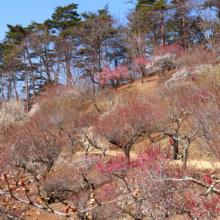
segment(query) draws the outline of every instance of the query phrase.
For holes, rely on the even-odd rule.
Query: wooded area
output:
[[[1,90],[1,100],[19,99],[20,96],[27,104],[27,111],[28,111],[36,96],[43,93],[45,86],[50,86],[62,84],[67,86],[85,84],[89,87],[92,87],[94,93],[105,86],[104,84],[111,84],[115,87],[119,84],[128,83],[138,78],[148,75],[148,73],[143,66],[159,50],[167,45],[177,45],[184,51],[197,49],[206,50],[216,50],[216,46],[219,42],[219,5],[218,1],[189,1],[141,0],[137,2],[133,2],[134,8],[130,9],[127,15],[127,24],[120,24],[108,10],[108,6],[95,12],[86,12],[80,15],[77,12],[77,4],[71,4],[65,7],[57,7],[51,17],[42,24],[33,22],[27,27],[7,25],[9,30],[6,33],[5,38],[0,45],[0,66],[1,78],[0,82]],[[126,79],[123,74],[115,78],[102,79],[101,72],[116,68],[125,68],[127,75]],[[114,76],[118,74],[113,73]]]

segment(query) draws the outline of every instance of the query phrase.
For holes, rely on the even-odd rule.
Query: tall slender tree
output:
[[[189,13],[189,9],[190,9],[187,5],[188,0],[182,0],[184,1],[177,0],[173,0],[172,2],[171,0],[172,9],[174,9],[174,18],[177,19],[172,21],[172,22],[176,22],[176,27],[179,31],[178,32],[180,33],[178,33],[181,43],[182,46],[184,50],[188,48],[188,44],[187,39],[188,38],[187,33],[187,29],[186,25],[187,21],[187,16]]]
[[[6,33],[6,37],[9,41],[13,42],[18,48],[20,45],[20,48],[23,54],[23,63],[25,79],[26,88],[27,106],[27,112],[29,111],[29,107],[30,103],[29,100],[30,92],[29,94],[28,77],[28,68],[26,59],[28,59],[29,64],[30,68],[31,82],[32,80],[33,97],[35,93],[35,85],[34,78],[33,67],[29,51],[27,45],[27,39],[29,35],[31,30],[29,28],[25,28],[20,25],[13,26],[8,24],[9,31],[7,32]]]
[[[65,65],[66,75],[67,81],[67,85],[71,85],[73,80],[71,70],[72,47],[73,40],[71,37],[71,31],[73,27],[79,26],[82,24],[81,19],[78,13],[77,12],[78,4],[76,4],[72,3],[64,7],[58,6],[55,10],[55,11],[52,15],[52,19],[49,19],[44,22],[45,25],[49,25],[55,30],[59,37],[57,41],[57,44],[62,44],[64,48],[63,54]]]
[[[37,66],[38,67],[38,71],[41,75],[37,77],[41,79],[40,87],[44,86],[42,85],[44,84],[49,85],[53,85],[55,80],[56,85],[58,82],[58,78],[57,74],[54,74],[54,80],[50,74],[54,73],[55,63],[56,65],[55,58],[56,60],[54,52],[55,54],[54,42],[56,38],[56,36],[52,36],[51,31],[51,27],[45,24],[42,24],[34,22],[31,25],[33,29],[33,30],[28,40],[28,45],[33,52],[33,53],[39,60],[39,62]]]
[[[0,80],[1,89],[0,89],[2,97],[3,100],[6,101],[5,98],[4,88],[6,88],[7,94],[7,101],[9,101],[13,95],[12,94],[12,90],[14,90],[16,100],[18,100],[19,99],[18,94],[16,83],[19,79],[19,75],[22,66],[20,49],[15,47],[13,43],[8,41],[5,39],[0,45],[0,67],[1,73],[0,71],[1,82]]]
[[[150,11],[159,12],[160,16],[161,36],[161,44],[163,48],[165,44],[165,38],[164,17],[164,12],[167,8],[167,0],[139,0],[136,6],[137,9],[141,10],[145,10]]]

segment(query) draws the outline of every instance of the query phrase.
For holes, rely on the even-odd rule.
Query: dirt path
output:
[[[190,167],[194,167],[200,169],[205,169],[209,170],[214,171],[218,169],[220,169],[220,162],[214,162],[216,161],[211,162],[202,160],[189,160],[187,166]],[[179,160],[178,161],[174,161],[176,162],[174,163],[181,164],[183,163]]]
[[[214,161],[211,162],[203,160],[188,160],[187,165],[189,167],[194,167],[198,169],[210,170],[213,171],[217,169],[220,169],[220,162]],[[124,156],[124,153],[121,151],[116,151],[110,150],[112,151],[106,151],[106,156],[110,156],[114,157],[119,156]],[[131,159],[135,159],[137,157],[138,153],[134,152],[130,152],[130,155]],[[95,151],[90,152],[90,154],[101,154],[101,151],[97,150],[93,150]],[[181,160],[177,160],[172,162],[181,165],[182,163],[182,161]],[[85,154],[82,152],[77,152],[76,155],[77,156]]]
[[[152,76],[150,76],[145,78],[144,81],[143,85],[140,80],[138,80],[134,82],[131,84],[125,85],[118,89],[119,91],[121,90],[125,90],[129,88],[130,87],[134,88],[139,91],[148,94],[146,93],[151,92],[155,90],[156,86],[156,84],[157,84],[160,77],[159,77],[156,75]]]

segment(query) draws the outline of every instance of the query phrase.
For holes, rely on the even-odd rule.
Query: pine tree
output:
[[[174,18],[176,19],[172,19],[171,23],[176,31],[177,29],[178,31],[178,33],[177,34],[181,42],[180,43],[182,46],[184,50],[188,48],[188,44],[187,40],[188,36],[187,35],[187,26],[186,28],[187,22],[187,16],[189,13],[189,9],[187,6],[187,4],[188,0],[184,0],[182,1],[178,0],[175,0],[171,1],[172,8],[174,9]]]
[[[220,23],[220,1],[218,0],[207,0],[204,2],[204,6],[205,8],[209,8],[213,11],[216,12],[217,17],[218,17]]]
[[[7,94],[7,101],[9,101],[13,95],[12,91],[14,88],[15,96],[16,100],[18,100],[18,94],[16,85],[16,81],[19,80],[17,76],[18,76],[19,71],[20,73],[22,67],[21,56],[20,50],[16,48],[13,42],[7,41],[7,39],[6,39],[1,43],[0,44],[0,64],[1,76],[0,74],[1,80],[1,87],[0,91],[1,91],[2,98],[5,102],[5,95],[4,88],[6,88]]]
[[[161,30],[161,44],[163,48],[165,44],[164,24],[164,12],[167,8],[167,0],[139,0],[136,6],[137,10],[144,10],[149,11],[160,12],[160,16]]]
[[[67,85],[71,85],[73,80],[71,72],[70,64],[71,58],[71,47],[69,47],[69,42],[73,40],[70,38],[72,29],[74,27],[79,26],[82,24],[81,19],[78,14],[76,10],[78,8],[78,4],[76,4],[72,3],[67,6],[63,7],[59,6],[55,9],[55,11],[52,15],[52,19],[49,19],[44,22],[44,24],[49,26],[54,29],[59,36],[60,41],[59,39],[58,43],[63,44],[64,48],[65,46],[65,51],[63,55],[65,60],[66,65],[67,77]]]
[[[80,65],[82,65],[85,70],[84,76],[89,76],[92,82],[93,89],[93,93],[95,93],[95,77],[94,77],[97,72],[101,72],[105,66],[109,66],[114,59],[116,66],[118,61],[117,58],[121,55],[115,53],[115,45],[114,45],[117,35],[119,29],[113,27],[115,21],[112,16],[109,12],[108,5],[101,9],[96,13],[91,12],[83,13],[82,15],[84,19],[84,24],[81,30],[80,37],[80,43],[83,47],[79,49],[79,60],[81,60]]]
[[[23,54],[23,62],[25,78],[26,89],[27,105],[27,113],[29,110],[29,104],[30,106],[29,97],[31,95],[29,95],[28,78],[28,70],[27,66],[26,59],[27,58],[29,62],[31,75],[32,81],[33,95],[34,97],[35,92],[34,75],[33,71],[33,67],[27,45],[27,41],[28,35],[29,35],[31,30],[29,28],[25,28],[20,25],[13,26],[8,24],[9,31],[7,32],[6,33],[6,37],[8,40],[9,41],[14,43],[18,48],[19,45]]]
[[[32,51],[33,56],[37,57],[39,60],[39,62],[35,64],[37,69],[38,74],[36,78],[40,80],[40,83],[38,83],[39,87],[38,89],[40,89],[45,85],[53,85],[58,83],[58,75],[54,73],[55,62],[56,56],[55,52],[54,43],[56,36],[53,36],[51,26],[44,24],[33,22],[32,23],[32,24],[28,26],[32,28],[32,32],[29,37],[28,41],[28,45]],[[52,71],[54,74],[54,80],[52,77]]]

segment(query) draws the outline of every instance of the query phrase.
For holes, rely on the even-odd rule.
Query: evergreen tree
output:
[[[33,66],[31,60],[30,54],[28,50],[27,43],[27,39],[30,33],[31,29],[27,28],[25,28],[20,25],[13,26],[8,24],[9,31],[7,32],[6,33],[6,38],[8,41],[13,43],[18,47],[20,46],[21,51],[23,55],[23,66],[25,78],[27,103],[27,113],[29,110],[29,105],[30,105],[29,101],[30,91],[29,93],[28,78],[28,67],[26,62],[26,58],[27,58],[30,66],[30,70],[32,81],[33,96],[34,96],[35,90],[35,84],[34,79]]]
[[[33,55],[37,58],[39,59],[38,65],[37,63],[36,65],[38,74],[37,78],[41,81],[38,84],[40,89],[45,85],[53,85],[54,83],[58,84],[58,75],[54,73],[56,55],[55,54],[54,43],[56,36],[53,36],[52,33],[51,26],[34,22],[29,26],[33,29],[29,37],[28,41],[28,45],[32,51]],[[51,75],[53,72],[54,74],[54,80]]]
[[[188,43],[187,26],[186,28],[188,21],[189,9],[187,6],[187,0],[181,1],[177,0],[173,0],[172,2],[171,0],[172,8],[173,10],[174,8],[174,18],[176,19],[171,18],[168,23],[170,24],[166,25],[170,27],[170,29],[169,30],[173,32],[178,31],[174,34],[179,38],[174,40],[179,41],[179,44],[182,45],[183,49],[187,49],[188,47]]]
[[[12,92],[14,88],[14,91],[16,100],[18,100],[19,99],[17,90],[16,83],[19,79],[19,73],[21,72],[22,68],[21,56],[20,49],[15,47],[14,43],[6,40],[6,39],[1,43],[0,44],[0,79],[1,77],[0,83],[1,87],[0,92],[1,90],[2,99],[5,100],[9,101],[13,96]],[[6,88],[7,95],[7,99],[5,99],[5,90]]]
[[[165,44],[164,24],[164,11],[167,10],[167,0],[139,0],[136,6],[137,10],[144,10],[149,11],[158,12],[160,13],[161,37],[161,44],[163,48]]]
[[[183,47],[184,50],[189,49],[187,48],[191,45],[195,45],[204,42],[204,34],[202,33],[201,26],[201,20],[197,14],[193,11],[195,6],[194,6],[190,0],[182,0],[184,1],[176,0],[172,0],[170,6],[172,12],[172,17],[168,20],[166,25],[170,34],[170,41],[172,42],[176,42]],[[196,7],[196,9],[200,9],[197,6]]]
[[[110,13],[109,14],[108,5],[103,8],[96,13],[91,12],[83,13],[82,15],[84,19],[84,24],[82,28],[81,27],[80,40],[81,48],[79,48],[79,55],[80,65],[86,70],[86,74],[83,76],[89,76],[92,82],[93,87],[93,91],[95,94],[95,79],[94,77],[96,73],[102,71],[103,67],[111,65],[114,60],[116,66],[120,55],[116,52],[115,45],[114,45],[116,41],[117,35],[119,29],[113,27],[115,21]]]
[[[59,36],[59,40],[57,42],[58,44],[62,44],[65,48],[63,54],[66,66],[67,78],[67,85],[71,85],[73,80],[71,72],[71,66],[70,64],[72,55],[71,52],[71,43],[72,39],[71,36],[71,32],[73,27],[79,26],[82,24],[81,19],[78,14],[76,10],[78,8],[78,4],[76,4],[72,3],[67,6],[63,7],[59,6],[55,9],[55,11],[52,15],[52,19],[46,20],[44,24],[49,26],[56,31],[56,32]]]
[[[204,2],[204,6],[205,8],[209,8],[213,11],[216,12],[216,16],[218,17],[220,23],[220,1],[218,0],[207,0]]]

